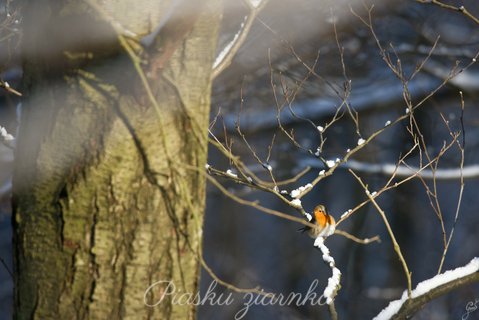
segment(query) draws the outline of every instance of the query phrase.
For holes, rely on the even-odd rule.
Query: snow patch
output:
[[[301,200],[297,199],[292,199],[294,200],[290,201],[290,204],[294,207],[298,208],[302,208]]]
[[[238,31],[234,36],[232,40],[228,43],[218,55],[215,60],[213,66],[213,68],[215,68],[222,63],[226,56],[230,51],[233,46],[237,41],[245,26],[245,22],[247,18],[247,16],[245,16],[243,22],[242,22]],[[253,2],[260,4],[261,0],[250,0],[254,6]]]
[[[328,167],[329,168],[333,167],[334,166],[336,162],[333,160],[328,160],[327,159],[326,164]]]
[[[429,279],[420,282],[411,293],[411,298],[415,298],[425,294],[438,287],[452,281],[462,278],[479,271],[479,257],[474,257],[467,265],[451,270],[446,271]],[[389,319],[398,312],[403,304],[408,298],[407,290],[405,290],[400,299],[390,302],[388,306],[379,313],[373,320],[384,320]]]
[[[10,135],[4,127],[0,126],[0,134],[3,139],[3,140],[7,141],[11,141],[15,139],[14,138],[11,134]]]
[[[335,266],[335,262],[334,258],[330,254],[329,250],[324,243],[325,238],[321,236],[314,241],[314,246],[320,249],[323,255],[322,256],[323,260],[329,265],[332,270],[332,276],[328,280],[328,284],[324,290],[323,295],[328,305],[332,303],[334,299],[335,294],[340,285],[341,271]]]
[[[235,173],[231,172],[233,171],[229,169],[226,171],[226,175],[233,178],[238,178],[238,177]]]
[[[300,187],[296,189],[291,191],[290,195],[294,198],[298,198],[301,194],[307,190],[311,189],[314,186],[310,183],[309,183],[304,186],[300,186]]]

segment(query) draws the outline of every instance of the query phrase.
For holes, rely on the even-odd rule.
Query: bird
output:
[[[302,232],[307,232],[310,237],[315,238],[322,237],[326,237],[334,233],[335,229],[335,220],[332,216],[328,214],[325,206],[320,204],[315,207],[313,212],[313,216],[310,222],[316,226],[314,228],[306,226],[298,230]]]

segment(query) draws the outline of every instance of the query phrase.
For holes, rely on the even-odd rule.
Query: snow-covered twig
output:
[[[469,165],[462,168],[435,169],[434,175],[432,170],[411,166],[407,166],[390,163],[380,163],[378,164],[362,162],[350,159],[348,162],[341,164],[340,168],[349,169],[359,172],[371,174],[382,174],[388,176],[394,173],[396,177],[407,177],[416,174],[422,178],[426,179],[449,180],[455,180],[463,178],[468,179],[479,178],[479,164]],[[324,168],[324,165],[319,161],[315,159],[303,159],[300,161],[301,165],[306,165],[312,168]]]
[[[400,299],[390,302],[388,306],[379,313],[373,320],[400,319],[409,318],[426,303],[437,297],[464,285],[479,281],[479,257],[475,257],[465,266],[457,268],[453,270],[449,270],[437,275],[430,279],[420,282],[411,293],[411,299],[408,300],[408,296],[407,291],[404,291]]]
[[[245,0],[246,4],[250,7],[250,12],[245,18],[238,31],[233,38],[223,49],[217,56],[213,65],[213,69],[212,73],[211,78],[214,79],[231,64],[232,61],[237,52],[246,39],[250,29],[253,23],[257,16],[260,12],[265,6],[268,0],[264,0],[251,2],[247,0]]]
[[[314,243],[315,247],[320,249],[323,255],[322,254],[323,261],[328,264],[332,271],[332,275],[328,280],[328,284],[323,293],[323,297],[326,299],[326,303],[329,305],[333,302],[336,295],[340,287],[341,271],[335,266],[335,262],[334,258],[330,255],[330,251],[324,243],[325,237],[317,237]]]
[[[468,179],[479,177],[479,165],[464,166],[464,168],[459,168],[437,169],[434,173],[429,169],[420,169],[419,167],[407,166],[385,163],[381,164],[375,164],[365,163],[353,160],[343,165],[347,168],[366,173],[380,173],[386,175],[390,175],[396,172],[396,176],[401,177],[405,177],[410,176],[420,171],[419,176],[425,179],[451,180],[455,180],[463,178]]]

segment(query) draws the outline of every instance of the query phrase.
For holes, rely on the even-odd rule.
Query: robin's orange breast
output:
[[[317,209],[314,212],[316,223],[321,227],[325,227],[326,225],[326,224],[330,223],[329,220],[330,220],[330,216],[325,213],[324,211]]]

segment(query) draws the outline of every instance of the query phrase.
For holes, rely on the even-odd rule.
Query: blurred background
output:
[[[261,158],[266,159],[271,141],[275,138],[269,162],[277,180],[291,178],[308,166],[312,169],[298,181],[285,188],[289,191],[313,180],[324,167],[322,162],[307,152],[294,146],[278,127],[274,90],[282,102],[281,84],[297,93],[291,106],[296,114],[323,126],[331,120],[343,100],[338,96],[352,82],[348,102],[358,115],[359,131],[347,112],[323,133],[326,140],[321,155],[326,159],[342,158],[347,150],[355,147],[359,138],[365,138],[405,113],[404,86],[383,60],[371,30],[356,15],[368,19],[368,8],[374,5],[371,15],[376,38],[391,56],[394,64],[400,58],[402,70],[407,77],[430,55],[422,70],[407,83],[411,100],[416,103],[425,98],[442,83],[456,63],[462,68],[470,64],[479,50],[479,25],[460,13],[413,1],[363,1],[270,0],[253,24],[246,41],[229,67],[214,81],[211,113],[213,118],[220,113],[214,132],[223,142],[226,136],[234,142],[233,150],[261,177],[267,178],[267,172],[252,156],[234,130],[239,114],[243,133]],[[209,184],[204,234],[204,259],[220,278],[241,288],[260,287],[266,291],[286,294],[296,292],[305,294],[314,280],[320,281],[316,292],[321,293],[331,273],[310,238],[298,232],[299,225],[236,203]],[[341,287],[335,303],[340,319],[371,319],[392,300],[399,298],[406,287],[406,279],[383,222],[374,207],[368,203],[339,227],[361,239],[380,235],[381,242],[362,245],[335,234],[326,242],[342,273]],[[387,215],[412,274],[413,286],[437,273],[443,250],[443,236],[440,221],[432,207],[423,182],[414,179],[381,195],[378,202]],[[440,114],[447,120],[452,131],[462,131],[460,90],[464,95],[465,168],[479,164],[479,68],[472,65],[450,81],[414,112],[429,152],[434,157],[452,137]],[[0,264],[0,319],[11,319],[13,280],[7,269],[12,269],[10,183],[14,159],[13,149],[0,143],[0,257],[5,265]],[[478,239],[479,221],[479,172],[466,180],[458,220],[443,270],[463,266],[479,253]],[[340,166],[332,176],[323,180],[301,202],[309,213],[317,203],[325,204],[336,219],[366,199],[363,189],[347,170],[347,166]],[[22,74],[19,44],[22,20],[19,1],[0,1],[0,77],[14,88],[19,88]],[[352,158],[368,164],[394,164],[414,145],[408,130],[409,120],[404,120],[389,128]],[[464,313],[468,302],[479,298],[479,284],[462,288],[433,301],[417,314],[415,319],[459,319]],[[327,307],[313,306],[252,306],[243,319],[329,319]],[[438,180],[435,185],[447,235],[453,226],[460,190],[460,179]],[[225,11],[218,47],[218,52],[233,38],[249,10],[242,1],[225,0]],[[317,130],[307,122],[285,112],[282,120],[286,130],[294,130],[294,136],[303,147],[315,150],[321,141]],[[260,201],[264,206],[293,215],[298,214],[270,195],[223,181],[227,189],[246,199]],[[234,294],[235,302],[228,306],[199,306],[197,319],[232,319],[243,306],[242,294]],[[16,107],[20,99],[0,88],[0,124],[13,134],[16,127]],[[438,169],[458,168],[461,161],[460,150],[454,145],[441,158]],[[379,190],[391,176],[357,171],[370,190]],[[231,163],[211,146],[208,163],[216,168],[227,170]],[[459,2],[479,17],[479,4],[472,0]],[[202,271],[201,292],[205,293],[212,280],[209,273]],[[414,152],[407,159],[408,165],[419,166],[420,152]],[[218,285],[215,292],[227,294],[231,292]],[[469,319],[479,319],[479,312],[469,314]],[[316,77],[304,65],[314,66]],[[433,188],[433,180],[425,180],[428,187]],[[338,42],[344,56],[342,62]]]

